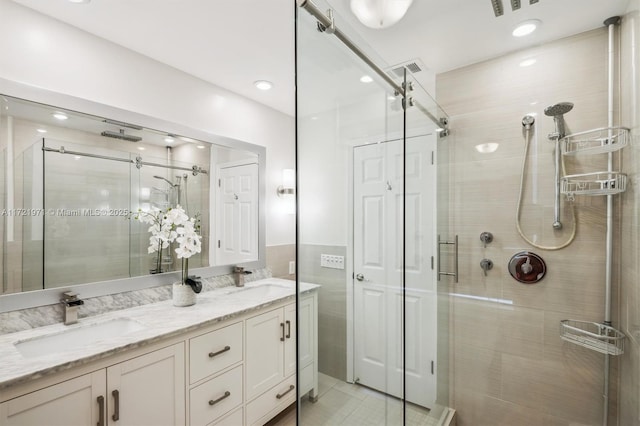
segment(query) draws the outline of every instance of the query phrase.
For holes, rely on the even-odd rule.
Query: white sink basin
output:
[[[272,283],[266,283],[258,285],[242,287],[234,287],[230,289],[226,289],[220,293],[212,292],[203,297],[221,301],[222,300],[234,300],[239,298],[246,299],[250,298],[259,300],[263,299],[268,300],[274,297],[281,297],[294,294],[295,290],[293,287]]]
[[[79,348],[94,344],[103,340],[123,335],[146,328],[143,325],[133,320],[125,318],[117,318],[103,322],[88,324],[76,324],[71,326],[67,329],[57,332],[24,340],[14,343],[17,350],[25,357],[35,357],[55,353],[72,351]]]

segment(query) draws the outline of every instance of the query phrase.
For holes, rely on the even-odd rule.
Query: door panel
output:
[[[402,141],[397,141],[354,147],[354,322],[355,376],[362,384],[430,408],[435,400],[435,376],[431,371],[431,363],[435,361],[436,348],[435,331],[436,308],[434,294],[434,273],[430,267],[434,244],[433,220],[435,181],[435,168],[431,163],[431,151],[435,149],[435,138],[421,137],[406,140],[406,161],[404,157]],[[406,282],[403,289],[403,269]]]

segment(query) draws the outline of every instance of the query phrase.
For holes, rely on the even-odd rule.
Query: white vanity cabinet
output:
[[[246,322],[246,401],[246,425],[262,425],[296,400],[296,315],[295,302],[250,318]],[[313,398],[317,393],[317,369],[314,362],[317,357],[317,322],[315,317],[317,310],[317,297],[315,292],[300,298],[300,337],[305,347],[300,348],[301,360],[301,367],[306,370],[306,380],[301,382],[300,394],[309,393]]]
[[[143,424],[164,425],[183,425],[185,416],[184,393],[184,344],[181,343],[165,348],[35,391],[0,404],[0,422],[3,426],[18,425],[82,426],[91,425],[139,425]]]
[[[132,349],[94,360],[27,382],[3,389],[0,394],[0,425],[94,426],[167,425],[220,426],[262,425],[295,401],[296,395],[316,397],[318,386],[317,363],[317,291],[309,291],[301,295],[298,322],[296,322],[296,304],[291,298],[275,301],[259,309],[251,309],[205,326],[200,322],[186,332],[159,339],[147,345],[134,345]],[[296,327],[299,332],[298,362],[296,362]],[[299,370],[298,382],[296,378],[297,366]]]

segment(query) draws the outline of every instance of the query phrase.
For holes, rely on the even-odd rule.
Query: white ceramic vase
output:
[[[196,302],[196,294],[189,285],[183,284],[181,282],[177,282],[173,284],[173,305],[178,307],[182,307],[194,305]]]

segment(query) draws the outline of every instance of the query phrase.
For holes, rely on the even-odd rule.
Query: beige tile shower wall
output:
[[[295,249],[295,244],[289,244],[285,245],[266,246],[266,261],[267,267],[271,269],[273,277],[295,280],[295,274],[289,274],[289,263],[295,261],[296,256]]]
[[[623,19],[620,30],[621,40],[621,122],[631,128],[632,138],[631,146],[625,148],[623,170],[629,176],[630,188],[622,198],[621,243],[620,258],[621,262],[620,275],[621,326],[623,332],[627,335],[626,350],[621,360],[620,373],[620,425],[640,424],[640,261],[640,188],[640,72],[640,13],[636,11]]]
[[[437,78],[437,100],[451,116],[449,145],[451,191],[449,195],[452,232],[460,236],[460,278],[458,284],[448,284],[451,295],[450,337],[451,341],[452,405],[457,411],[458,425],[543,425],[600,424],[602,420],[603,355],[563,341],[559,337],[559,320],[570,318],[587,321],[602,322],[604,314],[605,233],[606,203],[605,197],[578,197],[574,203],[578,234],[572,244],[562,250],[544,250],[530,246],[518,235],[515,218],[525,141],[521,118],[534,113],[536,121],[531,135],[521,217],[522,229],[527,237],[544,246],[558,246],[570,237],[573,220],[570,204],[562,200],[562,231],[552,229],[554,204],[554,144],[546,138],[553,130],[553,119],[544,115],[544,107],[560,102],[574,102],[574,109],[565,115],[568,134],[605,126],[607,122],[607,32],[604,27],[583,34],[441,74]],[[546,277],[536,285],[520,284],[510,276],[506,265],[513,254],[529,249],[543,257],[547,266]],[[567,174],[606,169],[606,156],[569,158],[566,162]],[[612,369],[610,418],[616,418],[617,373],[615,359]],[[485,143],[498,143],[498,149],[494,153],[480,154],[474,146]],[[479,237],[482,231],[492,232],[495,240],[484,249]],[[480,267],[482,258],[491,259],[495,265],[485,278]],[[518,64],[529,57],[538,61],[532,66],[523,68]],[[618,310],[614,308],[614,325],[619,327]],[[619,296],[615,285],[614,300]]]

